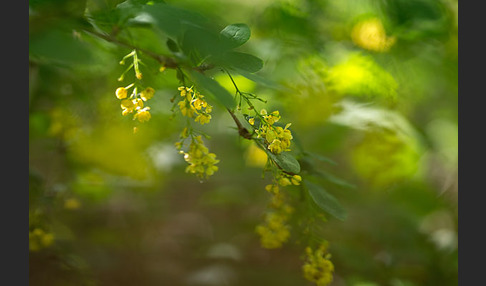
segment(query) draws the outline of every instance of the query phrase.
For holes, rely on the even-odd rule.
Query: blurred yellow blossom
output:
[[[385,30],[380,19],[376,18],[371,18],[363,21],[358,22],[353,28],[351,34],[352,41],[358,46],[363,48],[369,50],[377,52],[385,52],[389,50],[391,46],[395,43],[396,39],[395,37],[387,37]]]
[[[80,208],[81,204],[78,199],[73,198],[69,198],[64,201],[64,208],[71,210],[75,210]]]
[[[302,267],[304,278],[314,283],[318,286],[325,286],[330,284],[333,280],[334,265],[330,260],[331,256],[327,252],[327,243],[323,243],[314,251],[309,247],[306,248],[306,262]]]

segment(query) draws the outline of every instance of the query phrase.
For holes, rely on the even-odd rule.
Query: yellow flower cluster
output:
[[[275,126],[274,123],[278,122],[281,117],[278,110],[268,114],[266,110],[262,109],[260,113],[263,119],[259,127],[256,131],[257,135],[257,138],[264,138],[268,146],[267,147],[271,152],[275,154],[279,154],[284,151],[289,151],[290,144],[293,137],[290,130],[288,128],[292,125],[289,123],[283,128],[279,126]],[[254,119],[248,122],[253,125],[254,123]]]
[[[330,260],[331,256],[327,251],[327,243],[323,243],[314,251],[309,247],[306,248],[306,261],[302,268],[304,276],[308,281],[314,282],[318,286],[324,286],[328,285],[332,282],[333,278],[334,266]]]
[[[184,156],[185,161],[190,165],[186,167],[185,172],[195,174],[201,178],[206,177],[206,178],[214,174],[218,169],[216,165],[219,161],[214,153],[210,153],[208,149],[204,144],[200,135],[192,138],[192,141],[189,147],[189,151],[187,153],[180,151]]]
[[[258,225],[255,230],[260,236],[260,242],[263,248],[272,249],[279,248],[287,241],[290,236],[290,228],[287,224],[288,218],[288,213],[281,211],[272,212],[266,213],[265,218],[264,224]]]
[[[191,87],[186,87],[182,86],[178,88],[183,99],[178,104],[181,111],[182,115],[192,118],[195,116],[195,122],[198,122],[202,125],[210,122],[211,116],[212,106],[207,103],[203,98],[205,97]]]
[[[289,217],[294,210],[290,205],[286,203],[284,195],[280,190],[280,186],[287,186],[280,184],[281,179],[289,179],[279,175],[275,182],[266,186],[265,190],[272,194],[272,197],[269,206],[273,211],[266,213],[264,223],[257,226],[256,231],[259,236],[262,247],[269,249],[279,248],[290,238],[290,228],[287,224]],[[297,177],[293,179],[297,182],[298,178],[301,180],[300,176],[296,175]]]
[[[116,97],[122,101],[120,105],[122,110],[122,115],[125,116],[131,113],[135,113],[133,117],[134,121],[136,119],[142,123],[147,121],[152,117],[149,111],[151,107],[144,107],[144,103],[153,97],[155,93],[155,89],[148,87],[139,93],[136,92],[136,87],[128,98],[128,88],[133,85],[129,85],[129,87],[119,87],[115,92]]]
[[[49,247],[54,241],[54,235],[51,233],[46,232],[40,228],[36,228],[31,231],[29,231],[29,250],[32,251],[37,251],[43,248]]]

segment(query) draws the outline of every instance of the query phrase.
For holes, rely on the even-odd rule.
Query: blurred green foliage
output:
[[[326,214],[324,225],[315,224],[320,236],[329,241],[336,272],[332,286],[394,285],[456,285],[458,281],[457,217],[458,75],[458,2],[451,0],[371,0],[185,1],[148,1],[94,0],[30,0],[29,5],[29,235],[30,239],[29,273],[31,285],[308,285],[301,274],[301,250],[294,246],[273,250],[261,249],[253,227],[261,221],[268,198],[264,188],[270,178],[262,178],[262,159],[266,156],[240,137],[224,107],[234,92],[231,82],[220,71],[208,71],[212,78],[193,75],[206,88],[214,106],[212,124],[200,128],[211,136],[207,146],[219,155],[219,171],[205,183],[184,172],[185,162],[173,147],[185,123],[179,117],[173,118],[171,98],[177,95],[179,83],[176,70],[159,71],[159,63],[142,53],[144,82],[157,90],[151,104],[152,120],[141,125],[122,115],[114,91],[125,68],[118,63],[132,48],[103,40],[86,30],[114,33],[120,41],[160,54],[178,57],[181,61],[225,63],[235,73],[234,80],[243,91],[254,93],[268,101],[256,103],[256,109],[279,110],[286,122],[291,122],[295,140],[310,156],[300,159],[301,168],[316,174],[317,181],[330,197],[337,198],[348,214],[344,222]],[[212,27],[218,32],[229,26],[225,40],[198,27]],[[200,24],[188,35],[180,31],[192,22]],[[221,41],[225,42],[223,51],[211,49]],[[293,240],[304,245],[296,230]],[[297,212],[317,207],[305,205]],[[168,11],[153,8],[164,4]],[[242,37],[231,38],[239,30]]]

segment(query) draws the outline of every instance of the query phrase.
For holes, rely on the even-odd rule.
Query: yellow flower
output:
[[[191,118],[194,116],[194,112],[195,112],[191,105],[188,104],[187,101],[183,100],[184,101],[180,101],[178,104],[179,107],[183,116],[187,116],[187,117]]]
[[[278,185],[270,184],[266,186],[265,185],[265,190],[273,194],[277,194],[279,193],[279,189]]]
[[[279,248],[287,241],[290,236],[290,231],[289,226],[286,225],[287,216],[283,213],[277,212],[270,212],[265,215],[265,223],[257,226],[255,229],[256,233],[260,235],[260,242],[263,248],[272,249]]]
[[[291,179],[292,184],[296,185],[300,185],[300,183],[302,180],[301,176],[299,175],[294,175]]]
[[[199,122],[202,125],[206,123],[209,123],[211,118],[211,115],[203,113],[201,113],[195,118],[195,122]]]
[[[187,96],[186,95],[186,88],[183,86],[179,87],[178,88],[179,92],[180,90],[180,95],[183,97]]]
[[[318,286],[325,286],[331,283],[333,279],[334,266],[330,259],[330,254],[326,254],[327,244],[323,242],[318,249],[314,251],[309,247],[306,248],[306,262],[302,267],[304,278],[314,283]]]
[[[154,96],[155,90],[153,88],[149,87],[146,88],[146,89],[141,92],[140,96],[143,101],[146,101],[150,99]]]
[[[137,99],[133,99],[134,109],[137,110],[142,109],[144,106],[143,100],[139,98],[135,98]]]
[[[207,102],[203,100],[200,98],[195,98],[197,99],[193,100],[193,105],[196,110],[201,110],[204,106],[204,109],[207,105]]]
[[[282,186],[287,186],[292,184],[290,180],[288,178],[282,177],[279,180],[279,184]]]
[[[127,89],[123,87],[120,87],[116,89],[115,93],[117,98],[119,99],[123,99],[127,97]]]
[[[184,160],[190,165],[186,167],[186,172],[195,174],[199,177],[208,177],[214,174],[218,169],[216,165],[219,161],[214,153],[210,153],[208,149],[204,144],[200,135],[193,138],[187,153],[183,152],[184,156]]]
[[[151,115],[149,111],[150,107],[146,107],[142,109],[139,109],[133,118],[134,120],[137,119],[142,123],[149,120],[151,117]]]
[[[128,99],[124,99],[121,101],[122,115],[124,115],[124,116],[130,113],[132,113],[135,107],[135,105],[132,100]]]
[[[269,144],[268,148],[272,153],[277,154],[278,154],[285,150],[282,147],[282,141],[278,139],[274,139],[270,145]]]
[[[264,117],[267,121],[269,125],[272,125],[280,119],[279,111],[275,111],[270,114],[265,116]]]
[[[251,125],[254,125],[255,123],[255,119],[253,118],[251,118],[248,120]]]

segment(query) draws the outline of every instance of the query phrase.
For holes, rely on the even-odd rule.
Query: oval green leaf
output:
[[[344,209],[336,198],[327,192],[320,186],[306,180],[304,185],[307,189],[309,194],[313,200],[321,209],[340,220],[345,220],[347,216],[346,210]]]
[[[283,152],[279,154],[274,154],[265,148],[264,150],[267,154],[280,168],[286,172],[294,174],[298,174],[300,171],[300,165],[293,155],[288,152]]]
[[[250,54],[238,52],[227,52],[222,56],[223,64],[237,69],[246,71],[252,73],[259,71],[263,66],[263,61],[259,58]]]
[[[220,33],[221,37],[224,42],[226,47],[231,49],[240,46],[249,40],[251,33],[250,28],[246,24],[242,23],[232,24],[225,27]]]
[[[238,73],[246,78],[264,86],[274,89],[279,90],[286,92],[287,92],[291,91],[289,89],[275,82],[270,80],[267,78],[262,77],[256,74],[248,72],[248,71],[237,68],[231,68],[234,70]]]

